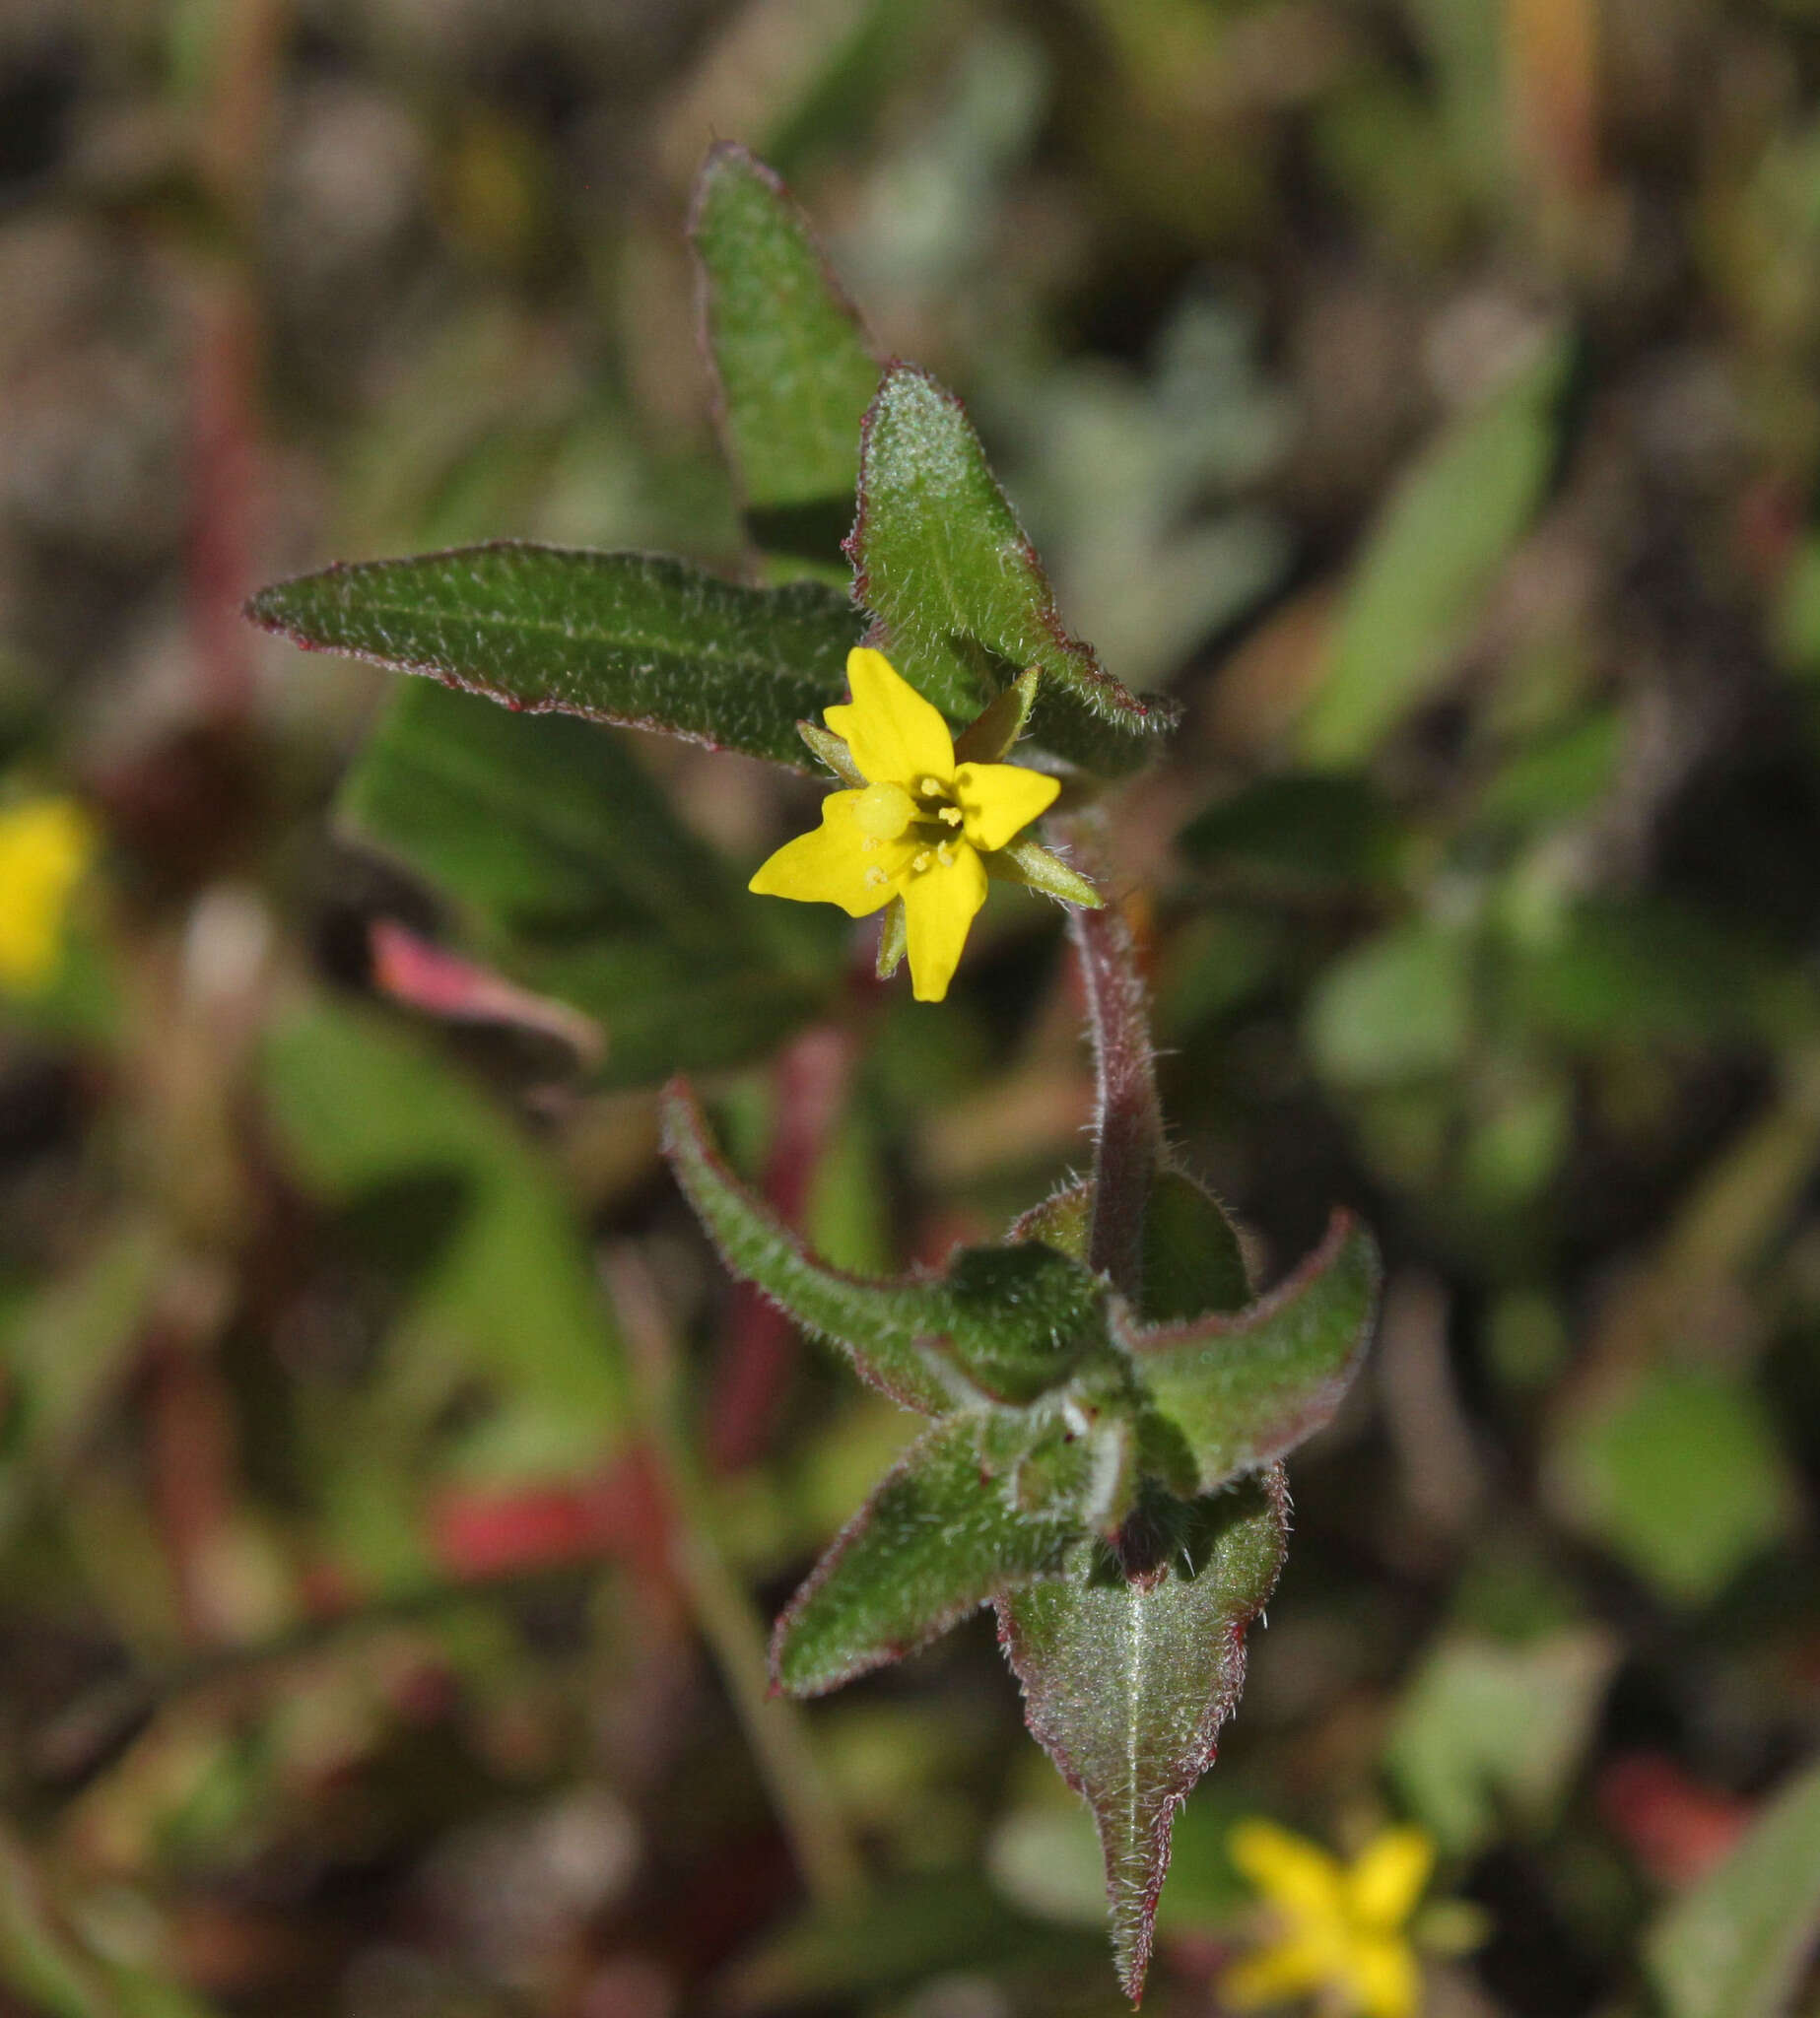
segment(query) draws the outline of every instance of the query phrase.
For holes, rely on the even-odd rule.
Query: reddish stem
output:
[[[1095,1053],[1097,1104],[1088,1259],[1129,1298],[1136,1299],[1141,1291],[1143,1219],[1164,1140],[1145,989],[1130,929],[1116,903],[1110,900],[1102,909],[1071,909],[1069,921],[1078,956]],[[1092,836],[1081,821],[1073,827],[1074,849],[1104,890],[1110,887],[1104,864],[1093,862]]]
[[[708,1413],[707,1446],[712,1469],[724,1474],[742,1469],[764,1453],[774,1435],[797,1356],[797,1336],[791,1321],[753,1286],[742,1282],[735,1287]],[[772,1143],[761,1182],[762,1194],[786,1224],[799,1228],[806,1212],[813,1181],[843,1105],[855,1051],[851,1032],[825,1024],[808,1030],[779,1055],[773,1073],[775,1110]]]

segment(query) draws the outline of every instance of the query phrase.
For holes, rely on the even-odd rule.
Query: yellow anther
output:
[[[889,879],[885,871],[876,865],[865,870],[864,881],[868,888],[880,888],[885,886]]]
[[[928,870],[935,858],[933,852],[928,849],[922,849],[913,857],[911,865],[912,870],[919,873]]]
[[[959,826],[963,823],[964,817],[962,809],[956,806],[948,805],[939,809],[937,817],[943,822],[952,826]]]
[[[941,841],[935,850],[938,861],[945,867],[953,866],[955,858],[951,845],[945,841]]]
[[[941,780],[926,774],[920,781],[919,790],[923,796],[945,798],[949,796],[948,788]]]

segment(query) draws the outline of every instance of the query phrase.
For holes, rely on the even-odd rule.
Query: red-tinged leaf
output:
[[[1382,1271],[1372,1238],[1345,1213],[1338,1213],[1320,1246],[1278,1289],[1245,1309],[1153,1327],[1114,1318],[1114,1337],[1132,1357],[1138,1379],[1158,1414],[1181,1437],[1193,1460],[1199,1492],[1211,1492],[1235,1477],[1273,1463],[1330,1419],[1359,1366],[1370,1338]]]
[[[437,1017],[459,1022],[499,1023],[554,1037],[571,1047],[583,1067],[593,1067],[605,1055],[606,1038],[599,1025],[579,1011],[516,985],[495,972],[419,936],[393,919],[374,920],[370,930],[373,981],[380,991],[393,999]]]
[[[1229,1492],[1174,1510],[1175,1530],[1155,1535],[1140,1575],[1127,1575],[1103,1548],[1077,1552],[1065,1580],[1037,1582],[998,1601],[1000,1641],[1024,1690],[1027,1722],[1064,1778],[1086,1799],[1095,1819],[1104,1857],[1115,1958],[1121,1984],[1134,2002],[1141,1999],[1177,1810],[1214,1758],[1218,1731],[1238,1701],[1245,1674],[1245,1634],[1273,1589],[1286,1550],[1288,1503],[1279,1469]]]

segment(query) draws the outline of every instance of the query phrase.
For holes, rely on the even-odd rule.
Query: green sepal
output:
[[[849,787],[864,788],[866,780],[853,760],[845,740],[813,721],[801,720],[795,724],[798,736],[815,757],[835,775]]]
[[[1035,889],[1061,902],[1092,908],[1102,908],[1105,901],[1096,887],[1060,857],[1034,841],[1020,837],[1003,848],[980,856],[989,878]]]
[[[908,953],[908,912],[902,897],[894,897],[885,908],[881,919],[880,932],[875,962],[875,975],[880,981],[892,979]]]
[[[700,1108],[683,1081],[666,1088],[662,1106],[664,1146],[679,1182],[732,1271],[756,1284],[799,1324],[846,1351],[861,1377],[907,1406],[934,1416],[999,1393],[1026,1399],[1066,1379],[1088,1344],[1104,1339],[1103,1288],[1083,1266],[1050,1248],[1037,1246],[961,1249],[943,1276],[880,1281],[847,1276],[812,1256],[793,1233],[732,1176],[711,1145]]]
[[[809,580],[764,589],[734,583],[668,557],[501,542],[413,558],[342,565],[263,588],[245,607],[251,621],[309,649],[330,651],[429,677],[525,712],[555,712],[667,733],[806,770],[796,722],[844,698],[844,660],[860,630],[854,611],[838,589]]]
[[[933,1426],[903,1457],[822,1559],[777,1622],[771,1650],[775,1686],[797,1697],[820,1694],[924,1646],[977,1606],[1058,1570],[1083,1532],[1077,1510],[1094,1461],[1087,1443],[1074,1439],[1060,1416],[989,1408],[960,1412]]]
[[[1107,673],[1090,647],[1065,631],[1040,561],[987,464],[981,445],[959,401],[926,372],[900,363],[889,367],[865,421],[861,446],[858,516],[846,548],[855,565],[855,597],[879,619],[878,642],[902,674],[954,720],[976,718],[1028,668],[1041,674],[1041,687],[1027,723],[1031,740],[1092,773],[1117,776],[1143,766],[1178,717],[1170,704],[1139,699]]]
[[[956,764],[1003,762],[1024,734],[1040,689],[1041,675],[1035,667],[1027,668],[986,706],[984,710],[954,739]]]
[[[726,447],[762,545],[794,552],[803,544],[790,536],[821,516],[814,549],[832,559],[851,517],[861,419],[878,385],[879,366],[856,312],[839,286],[808,221],[775,172],[742,146],[722,141],[710,149],[697,181],[688,234],[703,277],[700,298],[704,343],[718,388],[717,412]]]
[[[1113,1310],[1113,1339],[1130,1355],[1136,1379],[1156,1414],[1179,1434],[1194,1461],[1198,1491],[1209,1493],[1238,1476],[1273,1463],[1331,1418],[1358,1368],[1370,1336],[1382,1275],[1377,1250],[1369,1234],[1341,1211],[1318,1248],[1278,1289],[1240,1312],[1217,1312],[1159,1326],[1134,1321]]]
[[[1085,1798],[1094,1816],[1105,1862],[1116,1965],[1122,1985],[1134,2002],[1141,1996],[1177,1809],[1215,1756],[1217,1734],[1244,1685],[1245,1634],[1272,1591],[1286,1551],[1289,1505],[1279,1469],[1190,1504],[1160,1502],[1142,1565],[1130,1571],[1105,1547],[1089,1543],[1071,1552],[1064,1577],[1032,1583],[998,1600],[999,1640],[1024,1691],[1026,1722],[1069,1784]]]

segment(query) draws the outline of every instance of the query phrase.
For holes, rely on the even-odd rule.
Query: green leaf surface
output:
[[[1164,1170],[1154,1178],[1145,1213],[1140,1315],[1145,1323],[1160,1324],[1212,1312],[1237,1311],[1251,1300],[1248,1277],[1237,1231],[1216,1197],[1182,1172]],[[1042,1242],[1076,1259],[1084,1258],[1089,1235],[1090,1185],[1083,1181],[1063,1188],[1022,1216],[1009,1232],[1011,1242]]]
[[[585,1238],[554,1171],[481,1091],[407,1033],[365,1011],[318,1000],[280,1020],[267,1040],[262,1065],[266,1108],[284,1169],[306,1193],[334,1209],[394,1196],[402,1181],[444,1175],[457,1186],[460,1211],[450,1235],[383,1344],[381,1380],[388,1407],[426,1425],[478,1383],[491,1404],[456,1436],[450,1454],[467,1476],[494,1479],[565,1476],[599,1465],[625,1422],[624,1384],[612,1323],[595,1282]]]
[[[1058,1416],[1039,1426],[1024,1411],[967,1410],[936,1424],[911,1447],[819,1563],[778,1621],[773,1644],[773,1670],[778,1687],[798,1696],[817,1695],[922,1647],[977,1607],[1040,1578],[1056,1574],[1083,1529],[1074,1510],[1092,1464],[1091,1452]],[[1042,1490],[1033,1496],[1024,1474],[1037,1470]]]
[[[1508,555],[1541,503],[1556,454],[1555,406],[1566,374],[1567,346],[1552,339],[1487,403],[1454,422],[1401,481],[1357,565],[1340,617],[1324,680],[1300,728],[1304,758],[1319,769],[1347,769],[1366,761],[1400,722],[1435,692]]]
[[[1461,1059],[1472,1025],[1473,942],[1467,934],[1450,926],[1413,920],[1392,925],[1348,952],[1322,974],[1309,1001],[1306,1020],[1307,1044],[1321,1073],[1335,1085],[1355,1090],[1392,1086],[1449,1072]]]
[[[412,558],[341,565],[264,588],[246,606],[251,621],[302,645],[427,676],[526,712],[556,712],[658,731],[805,770],[796,721],[843,699],[845,653],[857,640],[860,623],[840,591],[811,581],[762,589],[734,583],[669,557],[500,542]]]
[[[717,379],[723,437],[762,545],[791,545],[790,528],[807,529],[819,515],[834,535],[816,546],[832,561],[851,517],[857,476],[860,423],[879,382],[879,364],[804,215],[776,175],[742,146],[724,142],[711,148],[698,180],[689,234],[702,275],[701,303],[706,347]]]
[[[1181,832],[1178,843],[1190,859],[1222,874],[1276,890],[1323,889],[1372,883],[1382,878],[1395,829],[1389,815],[1366,780],[1356,776],[1301,774],[1264,778],[1206,809]]]
[[[861,1377],[908,1406],[936,1415],[983,1395],[1024,1400],[1066,1378],[1087,1345],[1103,1334],[1102,1288],[1082,1265],[1048,1246],[1030,1244],[960,1250],[942,1277],[867,1280],[835,1270],[811,1255],[793,1233],[733,1177],[712,1147],[702,1112],[685,1085],[668,1088],[663,1103],[664,1146],[680,1184],[732,1271],[756,1283],[799,1324],[845,1350]]]
[[[1183,1525],[1155,1581],[1128,1581],[1100,1550],[1076,1554],[1067,1581],[1037,1582],[999,1602],[1000,1640],[1024,1689],[1027,1722],[1064,1778],[1087,1801],[1100,1835],[1119,1979],[1134,2001],[1142,1990],[1177,1809],[1214,1757],[1217,1733],[1244,1684],[1244,1635],[1273,1589],[1287,1544],[1287,1501],[1279,1474],[1274,1472],[1183,1510]]]
[[[1562,1516],[1603,1542],[1674,1603],[1693,1605],[1713,1600],[1753,1557],[1790,1530],[1797,1494],[1774,1428],[1754,1390],[1735,1378],[1710,1368],[1651,1368],[1624,1391],[1595,1397],[1562,1425],[1544,1479]]]
[[[955,721],[972,720],[1032,666],[1043,680],[1029,722],[1030,740],[1093,772],[1116,775],[1143,765],[1177,717],[1171,706],[1134,697],[1103,668],[1091,648],[1065,631],[1040,561],[986,463],[982,447],[958,400],[924,371],[900,364],[889,368],[866,419],[862,446],[858,517],[849,547],[856,568],[855,596],[880,620],[883,646],[902,673]]]
[[[1240,1474],[1273,1463],[1330,1419],[1363,1358],[1375,1312],[1381,1270],[1374,1241],[1347,1214],[1339,1213],[1320,1246],[1274,1292],[1240,1312],[1220,1312],[1162,1326],[1114,1322],[1114,1337],[1133,1357],[1137,1377],[1157,1412],[1183,1440],[1194,1463],[1198,1491],[1208,1493]]]
[[[1410,1812],[1450,1855],[1469,1856],[1514,1823],[1537,1832],[1553,1822],[1584,1753],[1616,1660],[1616,1648],[1609,1634],[1583,1628],[1515,1647],[1476,1633],[1459,1633],[1445,1640],[1429,1654],[1405,1695],[1386,1747],[1385,1764]]]
[[[517,716],[427,682],[409,682],[396,692],[348,773],[337,806],[337,820],[355,839],[402,862],[457,904],[483,958],[528,987],[578,1008],[601,1025],[608,1043],[601,1075],[609,1085],[649,1084],[680,1068],[709,1068],[764,1053],[817,1008],[841,970],[841,940],[811,914],[755,904],[732,868],[680,823],[667,798],[620,737],[572,718]]]
[[[1782,2018],[1789,2009],[1806,1962],[1820,1939],[1820,1765],[1811,1764],[1782,1790],[1727,1858],[1665,1911],[1645,1940],[1646,1970],[1671,2018]]]

